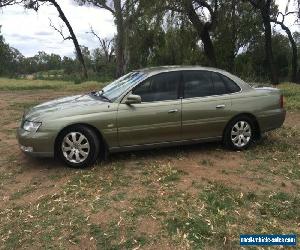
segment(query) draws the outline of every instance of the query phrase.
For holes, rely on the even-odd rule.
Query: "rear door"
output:
[[[182,136],[184,140],[188,140],[212,138],[221,137],[224,129],[231,116],[231,99],[223,81],[219,75],[213,72],[205,71],[183,71],[183,83],[184,97],[182,100]]]
[[[141,83],[131,91],[132,94],[141,96],[142,103],[138,104],[130,105],[123,103],[119,104],[118,115],[118,130],[119,146],[130,146],[150,144],[176,141],[181,139],[181,101],[178,97],[179,93],[180,80],[181,72],[169,72],[167,73],[162,73],[149,78]]]

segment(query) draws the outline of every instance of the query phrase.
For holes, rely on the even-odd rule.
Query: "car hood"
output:
[[[72,115],[78,115],[82,113],[86,113],[88,109],[92,112],[95,108],[99,113],[99,105],[106,105],[110,103],[104,101],[99,98],[94,97],[90,95],[77,95],[73,96],[57,99],[37,105],[29,110],[24,114],[24,119],[30,121],[42,121],[46,116],[47,118],[54,117],[62,117]]]

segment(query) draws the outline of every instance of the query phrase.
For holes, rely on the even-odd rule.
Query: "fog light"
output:
[[[22,151],[26,152],[30,152],[28,153],[33,152],[33,147],[29,147],[23,146],[21,145],[20,147]]]

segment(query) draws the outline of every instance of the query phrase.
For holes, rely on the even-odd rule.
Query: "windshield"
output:
[[[116,80],[105,87],[98,93],[99,95],[104,97],[108,99],[113,102],[114,101],[119,97],[131,86],[132,86],[139,81],[145,79],[146,75],[145,73],[139,72],[132,72]]]

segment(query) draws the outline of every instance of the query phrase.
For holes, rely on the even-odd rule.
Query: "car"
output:
[[[137,70],[129,73],[106,86],[100,91],[96,91],[86,94],[62,98],[41,104],[24,113],[17,135],[21,150],[32,156],[41,157],[57,157],[71,167],[80,168],[90,166],[109,153],[195,143],[217,141],[223,141],[226,146],[236,150],[245,150],[264,133],[281,127],[285,120],[286,112],[283,106],[283,97],[279,90],[274,88],[254,88],[236,76],[219,69],[196,66],[166,66]]]

